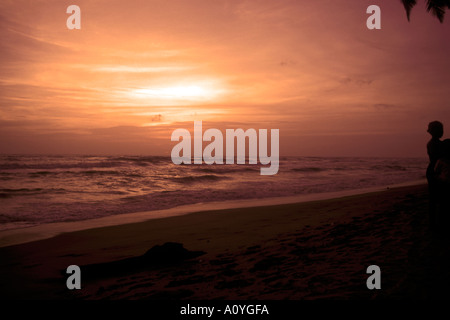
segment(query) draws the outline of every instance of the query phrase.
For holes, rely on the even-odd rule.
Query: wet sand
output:
[[[205,211],[185,215],[65,233],[47,239],[0,248],[0,290],[2,298],[23,299],[204,299],[274,300],[321,299],[370,299],[437,298],[448,299],[450,249],[447,240],[430,232],[428,225],[428,212],[427,189],[425,185],[387,189],[383,191],[326,200],[276,205]],[[72,264],[80,266],[82,273],[82,289],[70,291],[66,287],[65,269]],[[381,269],[381,290],[368,290],[366,268],[370,265],[378,265]],[[178,243],[162,251],[153,250],[146,255],[147,250],[166,243]]]

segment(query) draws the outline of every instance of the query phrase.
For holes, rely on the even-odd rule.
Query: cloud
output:
[[[2,61],[1,67],[4,68],[13,63],[16,68],[20,68],[20,64],[26,64],[21,67],[27,67],[29,63],[41,61],[47,61],[50,57],[55,57],[63,53],[69,52],[68,48],[44,38],[35,35],[36,30],[26,24],[12,20],[4,15],[0,15],[0,37],[2,40],[0,43],[0,58]]]
[[[114,65],[108,65],[104,66],[100,65],[88,66],[90,65],[85,65],[82,67],[90,69],[96,72],[121,73],[161,73],[174,72],[185,71],[194,69],[194,67],[182,66],[136,66]]]
[[[58,141],[57,145],[65,148],[63,137],[72,140],[70,146],[85,150],[96,150],[93,143],[90,149],[82,148],[91,138],[101,147],[101,140],[111,148],[118,139],[128,151],[127,139],[144,141],[147,134],[163,136],[182,121],[189,127],[195,119],[203,120],[206,126],[279,128],[294,141],[301,135],[391,132],[400,128],[405,131],[414,129],[427,116],[439,119],[448,118],[450,50],[449,23],[440,24],[422,9],[411,23],[405,21],[403,8],[398,1],[380,0],[383,13],[382,31],[371,32],[365,26],[367,4],[357,1],[244,0],[240,1],[176,0],[137,0],[121,1],[117,0],[77,1],[82,11],[82,30],[73,33],[65,27],[67,2],[57,0],[21,1],[0,2],[0,119],[4,130],[8,129],[11,148],[18,144],[20,135],[29,137],[28,147],[39,138],[43,144]],[[154,98],[169,88],[196,87],[205,88],[205,93],[219,93],[209,100],[200,99],[201,94],[188,101],[182,97],[163,99]]]
[[[283,60],[285,61],[281,61],[279,64],[281,67],[294,66],[296,65],[296,62],[292,60]]]
[[[162,120],[162,115],[160,114],[153,116],[151,119],[152,122],[161,122]]]
[[[380,103],[376,103],[378,104],[373,104],[373,106],[374,108],[383,110],[390,109],[396,109],[401,107],[399,106],[394,104]]]
[[[338,82],[345,85],[351,85],[353,84],[359,86],[370,85],[375,81],[372,79],[357,78],[357,79],[349,77],[344,77],[346,78],[340,79],[339,78]]]

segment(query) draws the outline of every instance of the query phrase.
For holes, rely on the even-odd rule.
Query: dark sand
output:
[[[390,189],[385,191],[335,199],[293,204],[203,212],[137,223],[66,233],[49,239],[0,248],[0,294],[2,298],[39,299],[237,299],[247,300],[274,299],[377,299],[429,298],[449,299],[450,291],[446,289],[450,283],[450,250],[448,240],[430,232],[428,224],[428,206],[426,185]],[[167,256],[150,255],[146,258],[142,256],[148,249],[169,242],[181,243],[187,251],[203,251],[192,253],[171,253]],[[80,265],[82,272],[82,289],[70,291],[66,287],[65,269],[71,264]],[[374,264],[381,268],[381,290],[368,290],[366,286],[366,267]]]

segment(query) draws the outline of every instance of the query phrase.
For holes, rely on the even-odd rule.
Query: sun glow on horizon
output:
[[[152,88],[145,88],[133,89],[129,94],[132,98],[137,99],[164,100],[181,101],[206,101],[211,100],[217,97],[219,93],[219,91],[200,85],[181,85],[177,86],[158,87]]]
[[[152,153],[165,152],[173,128],[190,126],[193,121],[202,121],[217,128],[241,128],[261,126],[280,129],[280,148],[286,153],[305,155],[423,155],[423,145],[428,137],[422,128],[428,119],[444,121],[450,117],[449,101],[450,61],[449,20],[441,24],[424,10],[416,10],[414,21],[407,22],[401,2],[383,0],[383,29],[377,31],[366,29],[366,7],[357,1],[270,1],[185,1],[181,0],[129,1],[78,1],[82,14],[81,30],[68,30],[66,21],[70,16],[63,1],[48,0],[32,1],[0,1],[1,22],[0,65],[0,133],[0,150],[4,153],[51,153],[140,152],[153,145]]]

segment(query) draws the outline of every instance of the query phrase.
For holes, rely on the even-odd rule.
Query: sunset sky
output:
[[[440,120],[450,129],[450,12],[442,24],[425,10],[424,0],[414,8],[409,23],[400,0],[291,0],[234,0],[151,0],[41,1],[1,0],[0,8],[0,153],[105,154],[138,154],[169,155],[174,143],[170,141],[171,132],[179,127],[193,130],[193,120],[202,120],[204,127],[231,128],[280,129],[280,155],[331,156],[426,156],[425,145],[429,137],[425,130],[429,121]],[[381,7],[381,30],[367,30],[367,7],[373,3]],[[81,30],[68,30],[66,7],[76,3],[81,9]]]

